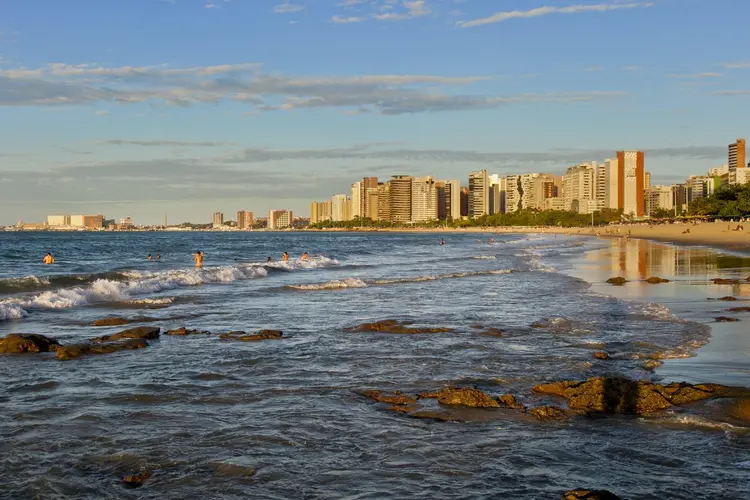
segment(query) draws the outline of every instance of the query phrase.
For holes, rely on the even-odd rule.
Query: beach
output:
[[[575,488],[607,489],[626,499],[745,498],[750,424],[733,410],[750,392],[750,344],[744,330],[750,318],[750,259],[681,241],[677,246],[634,237],[595,237],[588,229],[440,232],[357,232],[0,234],[0,336],[35,333],[57,339],[64,351],[0,355],[0,448],[7,479],[0,497],[155,498],[169,497],[252,498],[556,498]],[[652,397],[634,405],[625,395],[613,408],[600,406],[597,398],[571,397],[559,387],[581,383],[595,395],[597,384]],[[132,328],[145,335],[118,343],[106,339]],[[28,255],[55,254],[54,267],[28,261]],[[204,268],[195,269],[190,254],[205,250]],[[123,478],[143,475],[137,489],[126,489]],[[690,232],[702,237],[713,234],[707,226]],[[606,283],[612,276],[627,280],[621,287]],[[148,253],[163,255],[160,262],[145,261]],[[669,281],[651,285],[644,280],[656,276]],[[130,341],[132,350],[107,351]]]

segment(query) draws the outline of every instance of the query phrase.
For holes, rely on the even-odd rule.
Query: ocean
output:
[[[60,361],[51,353],[0,356],[0,498],[257,498],[261,499],[504,498],[552,499],[573,488],[604,488],[631,499],[745,498],[750,488],[750,428],[726,416],[722,400],[671,409],[651,417],[619,416],[542,421],[512,411],[436,408],[444,418],[426,418],[395,412],[361,394],[368,389],[416,394],[448,386],[477,387],[493,396],[510,393],[530,407],[550,402],[530,391],[533,385],[554,380],[583,380],[593,376],[619,376],[636,380],[709,382],[750,387],[750,343],[740,323],[713,323],[730,306],[712,299],[727,295],[750,298],[744,284],[725,287],[709,284],[712,277],[746,278],[750,261],[710,250],[557,235],[418,233],[0,233],[0,335],[39,332],[65,344],[119,331],[127,327],[92,327],[94,321],[105,317],[144,318],[165,330],[184,326],[213,332],[283,330],[284,339],[244,343],[211,336],[161,337],[145,349]],[[414,328],[445,328],[451,332],[404,334],[348,331],[357,325],[388,319],[411,322]],[[124,489],[120,477],[147,469],[152,475],[139,489]],[[672,282],[653,286],[636,281],[658,273]],[[634,280],[620,288],[603,283],[615,275]],[[204,269],[194,268],[191,253],[205,251]],[[40,264],[48,250],[57,260],[51,267]],[[611,353],[610,360],[594,359],[596,350]],[[665,361],[663,367],[645,366],[647,360]],[[145,260],[148,253],[163,256],[159,262]],[[304,251],[311,255],[307,263],[297,260]],[[279,262],[285,250],[291,261]]]

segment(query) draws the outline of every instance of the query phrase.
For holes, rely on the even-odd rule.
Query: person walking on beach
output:
[[[199,268],[203,267],[204,254],[202,251],[198,250],[193,256],[193,261],[194,259],[197,268]]]
[[[53,264],[55,261],[52,255],[48,252],[43,259],[43,264],[48,265]]]

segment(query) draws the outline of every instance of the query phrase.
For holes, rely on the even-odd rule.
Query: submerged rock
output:
[[[647,279],[646,278],[645,282],[651,284],[656,284],[669,283],[670,281],[671,280],[661,278],[659,277],[651,277]]]
[[[740,395],[749,391],[713,384],[704,384],[692,385],[685,383],[675,383],[665,386],[646,381],[636,381],[620,378],[595,377],[585,381],[572,381],[556,382],[534,386],[532,390],[537,393],[557,396],[568,399],[570,409],[601,413],[648,414],[671,407],[708,399]]]
[[[500,404],[494,399],[479,389],[473,388],[455,388],[447,387],[437,392],[431,393],[423,393],[418,396],[421,399],[437,399],[438,403],[443,405],[458,406],[463,406],[471,408],[499,408]]]
[[[236,331],[225,334],[221,334],[219,337],[225,340],[250,341],[273,340],[277,340],[282,339],[283,335],[282,331],[278,330],[260,330],[259,332],[252,334],[248,334],[243,331]]]
[[[728,414],[732,417],[743,421],[750,424],[750,398],[741,398],[736,400],[729,406],[728,410]]]
[[[540,420],[563,420],[568,418],[568,413],[564,410],[558,407],[554,406],[542,406],[530,410],[530,414]]]
[[[135,323],[140,323],[162,321],[158,318],[144,317],[131,318],[131,319],[119,317],[110,317],[97,320],[92,323],[92,326],[98,327],[117,326],[125,325]]]
[[[10,334],[5,337],[0,339],[0,354],[5,353],[34,353],[55,351],[60,345],[56,339],[37,334]]]
[[[740,281],[736,279],[735,279],[716,278],[712,280],[712,283],[718,285],[736,285],[740,284]]]
[[[622,286],[627,283],[628,283],[628,280],[623,277],[614,277],[607,280],[606,283],[616,286]]]
[[[566,492],[562,495],[561,500],[620,500],[620,497],[606,490],[595,490],[577,489]]]
[[[720,316],[715,318],[716,323],[717,322],[738,322],[741,320],[737,318],[722,316]]]
[[[504,332],[500,329],[492,327],[487,328],[483,331],[479,332],[479,335],[485,336],[498,337],[502,337]]]
[[[607,353],[603,351],[600,351],[598,352],[593,353],[593,357],[596,359],[601,360],[609,360],[611,356]]]
[[[519,402],[517,400],[512,394],[505,394],[497,398],[498,402],[499,402],[500,406],[512,409],[522,410],[520,411],[526,412],[527,410],[526,406]]]
[[[186,329],[185,327],[181,327],[181,328],[170,330],[165,333],[166,335],[171,336],[178,336],[199,335],[209,335],[213,334],[209,331],[196,330]]]
[[[126,487],[131,488],[137,488],[143,485],[144,482],[151,477],[151,473],[147,471],[142,471],[136,474],[124,476],[122,479],[122,481]]]
[[[391,393],[386,393],[375,390],[362,391],[362,395],[375,401],[386,403],[396,406],[411,404],[416,403],[417,399],[416,397],[405,395],[398,391]]]
[[[107,354],[125,350],[131,350],[140,349],[150,346],[143,338],[128,339],[123,342],[96,344],[77,344],[61,346],[57,349],[56,357],[61,360],[68,360],[77,358],[88,355],[92,355]]]
[[[745,312],[750,312],[750,307],[737,307],[733,308],[727,309],[727,312],[732,312],[736,313]]]
[[[383,320],[372,323],[363,323],[357,326],[344,329],[348,332],[369,332],[399,334],[415,334],[438,333],[452,333],[454,330],[450,328],[426,327],[410,327],[411,322],[394,320]]]
[[[160,335],[161,329],[157,327],[138,327],[130,329],[111,335],[107,335],[90,339],[90,341],[96,343],[117,341],[125,339],[145,339],[149,340],[158,339]]]
[[[726,296],[718,299],[716,300],[723,301],[737,301],[738,299],[732,296]]]

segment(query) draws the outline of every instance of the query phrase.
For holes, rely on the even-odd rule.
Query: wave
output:
[[[750,432],[750,429],[746,427],[734,425],[726,422],[713,421],[697,415],[680,415],[663,419],[663,423],[670,425],[676,425],[694,427],[727,432]]]
[[[482,255],[478,256],[473,256],[472,259],[479,260],[495,260],[496,258],[496,256],[485,256]]]
[[[288,285],[288,288],[299,290],[329,290],[334,289],[357,288],[364,288],[368,287],[367,283],[357,278],[347,278],[343,280],[336,280],[318,284]]]
[[[0,294],[31,292],[48,289],[62,288],[72,286],[78,286],[92,283],[100,279],[106,279],[114,281],[120,281],[128,278],[128,274],[121,272],[106,272],[108,273],[84,274],[40,276],[31,275],[24,277],[4,278],[0,280]]]

